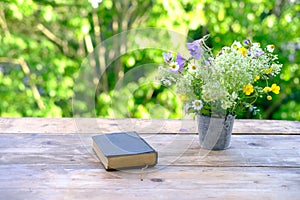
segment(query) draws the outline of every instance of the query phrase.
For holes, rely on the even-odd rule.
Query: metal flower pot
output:
[[[231,143],[232,127],[233,129],[234,120],[236,116],[230,115],[228,115],[224,118],[219,118],[204,116],[198,113],[197,118],[198,122],[198,126],[199,140],[201,148],[207,149],[210,150],[223,150],[229,148]]]

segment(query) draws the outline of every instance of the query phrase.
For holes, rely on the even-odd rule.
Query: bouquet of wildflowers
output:
[[[234,115],[242,109],[248,109],[255,111],[254,104],[258,98],[267,98],[267,100],[272,100],[272,95],[280,93],[280,88],[277,84],[270,81],[270,78],[280,73],[282,65],[277,62],[278,56],[273,53],[275,45],[269,45],[263,50],[259,43],[255,43],[248,40],[242,42],[234,41],[230,47],[225,46],[221,50],[215,57],[211,50],[205,43],[209,36],[204,37],[191,43],[187,43],[187,47],[190,54],[187,58],[179,53],[175,55],[171,52],[163,53],[164,60],[167,66],[160,66],[158,78],[165,86],[176,85],[178,95],[185,104],[185,111],[211,116],[213,107],[225,111],[227,115],[230,114]]]

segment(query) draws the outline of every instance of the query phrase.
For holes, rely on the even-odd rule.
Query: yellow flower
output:
[[[273,68],[271,66],[266,72],[266,74],[270,74],[273,70]]]
[[[280,86],[275,85],[277,84],[272,84],[271,89],[273,93],[278,94],[280,93]]]
[[[242,47],[237,50],[244,56],[248,55],[247,54],[247,49],[244,47]]]
[[[252,84],[248,84],[244,86],[243,91],[246,95],[249,95],[254,92],[254,88]]]
[[[273,90],[269,87],[265,87],[263,90],[263,92],[268,93],[266,92],[271,92]]]
[[[272,96],[268,95],[267,98],[267,100],[270,100],[268,101],[272,100]]]
[[[186,102],[188,99],[188,97],[184,94],[179,94],[179,97],[182,102]]]
[[[260,76],[258,75],[254,78],[254,82],[258,81],[260,78]]]

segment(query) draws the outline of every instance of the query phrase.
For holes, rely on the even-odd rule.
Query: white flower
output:
[[[277,64],[275,63],[271,65],[272,70],[271,75],[275,75],[279,74],[282,67],[282,64]]]
[[[267,51],[271,53],[274,51],[275,47],[274,45],[267,45]]]
[[[238,97],[237,93],[235,92],[233,92],[232,95],[231,95],[233,100],[237,99]]]
[[[196,72],[198,67],[197,66],[196,64],[189,64],[188,67],[190,72]]]
[[[234,41],[232,45],[231,44],[231,49],[234,50],[236,50],[242,47],[241,43],[237,41]]]
[[[180,68],[177,62],[172,62],[171,61],[170,66],[169,68],[171,72],[178,72],[179,68]]]
[[[232,105],[233,104],[229,101],[222,101],[221,107],[225,110],[231,107]]]
[[[192,103],[192,107],[196,110],[198,111],[202,109],[203,105],[201,100],[194,100]]]
[[[260,43],[252,43],[252,46],[256,48],[256,47],[260,47]]]

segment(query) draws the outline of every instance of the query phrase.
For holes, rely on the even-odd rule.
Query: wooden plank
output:
[[[208,151],[199,148],[197,136],[193,135],[162,135],[158,134],[154,135],[144,134],[141,136],[152,146],[157,150],[159,155],[158,164],[160,167],[172,165],[185,166],[230,166],[234,167],[245,166],[255,167],[260,166],[293,167],[300,167],[300,135],[266,135],[262,136],[238,135],[232,137],[232,147],[224,151]],[[91,135],[84,135],[81,137],[77,134],[67,134],[63,135],[47,134],[35,134],[34,136],[27,134],[2,134],[0,138],[0,164],[37,164],[41,165],[45,164],[50,165],[66,164],[73,165],[82,165],[100,163],[92,149]]]
[[[0,148],[4,149],[15,148],[53,148],[53,150],[60,148],[77,148],[81,147],[86,148],[90,148],[92,144],[92,136],[98,134],[0,134]],[[299,135],[233,135],[232,138],[232,145],[230,149],[234,148],[245,149],[243,148],[260,149],[264,148],[271,149],[299,149]],[[198,137],[197,135],[165,134],[143,134],[140,136],[153,145],[160,146],[167,146],[171,145],[177,148],[175,145],[181,145],[181,143],[190,145],[191,143],[195,143],[193,148],[197,148]]]
[[[136,131],[140,133],[190,133],[195,134],[197,131],[197,125],[195,120],[155,119],[111,119],[89,118],[0,118],[0,133],[58,133],[62,134],[75,133],[104,133],[126,131]],[[236,119],[232,133],[237,134],[300,134],[300,122],[296,121],[274,120],[254,120]]]
[[[181,126],[182,120],[174,120],[158,121],[127,119],[122,120],[106,119],[79,119],[79,125],[72,119],[41,119],[37,118],[15,119],[6,119],[0,118],[0,160],[0,199],[90,199],[273,199],[299,199],[300,177],[300,147],[299,122],[254,120],[238,120],[235,127],[236,134],[232,138],[232,147],[224,151],[206,151],[199,148],[197,137],[193,132],[185,131],[193,134],[176,134]],[[91,148],[91,135],[117,131],[139,130],[150,131],[154,134],[142,134],[143,138],[159,151],[159,164],[153,168],[146,169],[141,182],[141,170],[124,170],[112,172],[105,171]],[[257,132],[261,135],[244,135],[252,131]],[[155,125],[160,131],[156,132]],[[170,130],[172,134],[167,134]],[[77,134],[81,132],[87,134]]]
[[[91,146],[91,136],[95,134],[92,130],[86,134],[61,134],[55,133],[73,127],[68,125],[71,119],[67,119],[64,129],[58,125],[61,123],[38,127],[43,124],[33,123],[29,127],[43,130],[42,134],[31,134],[37,129],[22,134],[11,134],[18,129],[12,128],[1,126],[1,130],[9,130],[6,135],[3,131],[0,135],[0,199],[106,199],[254,199],[298,199],[300,195],[300,135],[296,133],[298,126],[296,122],[296,129],[286,129],[282,135],[233,135],[232,140],[232,147],[224,151],[208,151],[199,149],[197,135],[193,134],[142,134],[143,138],[159,151],[159,164],[153,168],[146,169],[141,182],[141,170],[124,170],[112,172],[106,172],[93,152]],[[275,130],[271,129],[270,134],[276,134]],[[27,125],[20,123],[19,128]],[[288,134],[292,131],[296,131],[291,135],[283,135]],[[55,126],[59,127],[51,131]]]
[[[251,200],[255,199],[260,200],[260,199],[267,200],[280,200],[284,199],[293,200],[299,200],[299,192],[286,190],[274,191],[258,191],[253,189],[247,190],[222,190],[218,189],[214,190],[205,190],[200,188],[192,190],[172,189],[162,189],[158,188],[154,190],[144,189],[132,189],[130,188],[114,190],[116,189],[104,189],[100,188],[92,189],[70,188],[66,189],[52,189],[54,188],[42,189],[36,188],[12,190],[0,189],[1,199],[6,200],[6,199],[21,200],[27,199],[42,200],[54,200],[61,199],[68,200],[66,199],[75,200],[122,200],[126,199],[135,200],[166,200],[173,199],[196,200],[218,199],[233,200]]]
[[[258,189],[271,189],[275,187],[279,187],[284,183],[288,183],[291,189],[299,189],[300,181],[300,168],[280,168],[254,167],[250,168],[238,167],[211,167],[175,166],[168,166],[158,170],[154,170],[151,168],[144,170],[143,181],[140,180],[141,176],[141,169],[124,170],[108,172],[95,165],[48,165],[21,165],[0,165],[0,188],[5,188],[9,189],[18,188],[24,182],[28,182],[27,187],[31,187],[48,188],[46,187],[61,188],[72,187],[77,188],[81,186],[84,188],[97,188],[99,187],[108,189],[113,185],[107,184],[119,180],[120,181],[113,184],[114,188],[127,188],[124,182],[133,183],[131,188],[139,188],[143,189],[152,188],[151,184],[156,184],[160,182],[177,181],[186,181],[193,180],[199,184],[203,184],[203,187],[210,189],[216,189],[217,185],[222,183],[239,184],[243,183],[244,189],[251,188],[251,184],[264,184]],[[174,185],[174,190],[177,186],[179,189],[193,189],[186,185]],[[5,181],[11,181],[10,185],[5,185]],[[228,189],[237,187],[235,185],[230,185]],[[70,180],[70,186],[64,183]],[[141,186],[144,181],[150,183]],[[166,184],[160,188],[168,187]],[[221,184],[219,187],[223,187]]]
[[[63,199],[95,199],[179,199],[207,199],[211,198],[234,199],[259,199],[297,199],[300,194],[299,188],[300,184],[300,172],[299,168],[243,168],[239,167],[235,168],[211,167],[179,167],[169,166],[159,170],[144,173],[143,181],[140,180],[140,170],[133,170],[108,172],[95,166],[57,165],[53,166],[19,165],[0,165],[0,190],[2,199]]]

